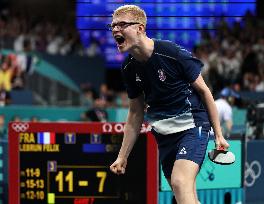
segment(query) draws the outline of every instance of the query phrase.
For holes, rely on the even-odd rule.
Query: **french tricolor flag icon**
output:
[[[56,143],[55,134],[54,132],[41,132],[37,134],[38,140],[38,144],[54,144]]]

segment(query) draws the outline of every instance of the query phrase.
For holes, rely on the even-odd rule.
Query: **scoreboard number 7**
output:
[[[58,192],[64,192],[64,184],[67,183],[67,188],[68,192],[73,192],[74,190],[74,178],[73,180],[74,175],[73,171],[69,171],[65,176],[65,180],[64,177],[64,173],[63,171],[59,171],[55,178],[55,180],[58,184]],[[100,193],[104,192],[104,186],[107,175],[107,172],[105,171],[97,171],[96,173],[96,177],[100,179],[98,188],[98,192]],[[88,181],[86,181],[84,185],[89,186]]]
[[[107,174],[105,171],[100,171],[96,172],[97,177],[100,178],[99,186],[98,191],[99,192],[101,192],[99,193],[103,192],[104,188],[104,185]]]

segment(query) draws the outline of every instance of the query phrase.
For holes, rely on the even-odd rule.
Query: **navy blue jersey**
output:
[[[130,55],[125,60],[122,67],[122,73],[129,98],[133,99],[144,93],[146,103],[148,104],[147,113],[147,120],[151,123],[154,130],[163,134],[170,134],[206,124],[209,125],[209,121],[207,112],[198,94],[191,85],[198,77],[201,71],[203,64],[201,61],[191,55],[191,53],[176,44],[169,41],[158,40],[154,40],[154,49],[152,54],[148,61],[144,63],[139,62]]]

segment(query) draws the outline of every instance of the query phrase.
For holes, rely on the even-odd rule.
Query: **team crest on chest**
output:
[[[139,76],[138,75],[137,73],[136,76],[136,82],[141,82],[141,80]]]
[[[166,80],[166,76],[163,69],[160,69],[158,70],[159,78],[161,81],[165,81]]]

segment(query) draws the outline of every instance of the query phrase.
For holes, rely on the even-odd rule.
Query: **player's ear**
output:
[[[141,23],[138,27],[138,28],[141,33],[145,33],[145,26],[142,24]]]

